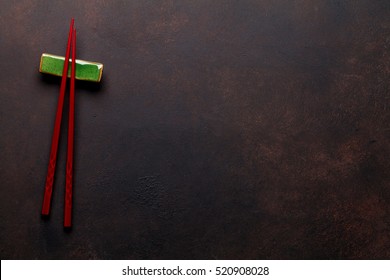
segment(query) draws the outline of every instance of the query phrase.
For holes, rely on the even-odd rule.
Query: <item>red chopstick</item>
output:
[[[73,170],[73,155],[74,133],[74,120],[75,86],[75,71],[76,49],[76,31],[74,28],[72,39],[72,52],[71,75],[70,93],[69,108],[68,135],[68,143],[66,171],[66,178],[65,197],[64,220],[64,227],[71,227],[72,211],[72,192]]]
[[[54,176],[56,164],[58,146],[63,107],[67,79],[69,59],[70,49],[73,30],[74,23],[74,19],[72,19],[70,24],[70,28],[67,45],[62,77],[59,98],[58,102],[56,115],[54,129],[52,139],[49,162],[46,180],[45,187],[43,203],[42,208],[42,215],[49,215],[53,186]]]

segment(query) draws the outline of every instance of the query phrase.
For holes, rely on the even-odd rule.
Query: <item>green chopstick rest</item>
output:
[[[87,61],[76,59],[75,72],[75,79],[80,80],[96,82],[100,82],[102,76],[103,68],[103,64],[100,63]],[[63,69],[65,57],[44,53],[43,53],[40,60],[39,72],[47,74],[58,76],[62,76]],[[71,75],[71,67],[69,67],[68,72],[69,79]],[[71,62],[71,59],[68,60]]]

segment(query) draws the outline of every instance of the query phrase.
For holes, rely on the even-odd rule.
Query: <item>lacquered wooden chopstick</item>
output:
[[[62,115],[66,86],[68,70],[69,58],[71,42],[73,30],[74,23],[74,19],[72,19],[70,25],[70,29],[68,37],[67,47],[66,52],[61,83],[59,98],[58,102],[56,115],[54,129],[52,139],[50,154],[48,169],[46,179],[42,209],[42,215],[49,215],[53,186],[57,155],[58,146],[60,131]]]
[[[71,227],[72,213],[72,199],[73,177],[73,155],[74,133],[74,120],[75,86],[75,78],[76,44],[76,31],[74,28],[72,38],[72,52],[71,75],[70,91],[69,108],[68,133],[68,140],[66,172],[65,202],[64,211],[64,227]]]

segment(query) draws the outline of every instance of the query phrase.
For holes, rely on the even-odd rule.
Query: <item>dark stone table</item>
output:
[[[262,0],[98,1],[0,1],[0,187],[0,242],[2,259],[361,259],[390,259],[390,2],[386,0],[369,1],[357,0]],[[64,55],[70,18],[74,16],[78,35],[78,58],[105,63],[102,84],[76,83],[76,126],[73,230],[69,233],[63,230],[63,215],[67,126],[63,124],[51,214],[48,220],[41,219],[40,212],[59,88],[60,78],[41,75],[38,71],[39,59],[42,52]]]

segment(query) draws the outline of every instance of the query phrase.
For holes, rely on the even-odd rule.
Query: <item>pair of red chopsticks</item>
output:
[[[63,107],[68,73],[68,69],[70,50],[72,48],[71,76],[70,89],[69,110],[67,160],[66,169],[65,205],[64,208],[64,227],[71,227],[72,213],[72,192],[73,170],[73,155],[74,133],[74,114],[75,92],[75,71],[76,49],[76,31],[74,28],[74,18],[71,21],[64,64],[59,97],[51,146],[49,163],[46,180],[42,210],[42,215],[49,216],[53,186],[57,155],[58,146],[60,131]]]

